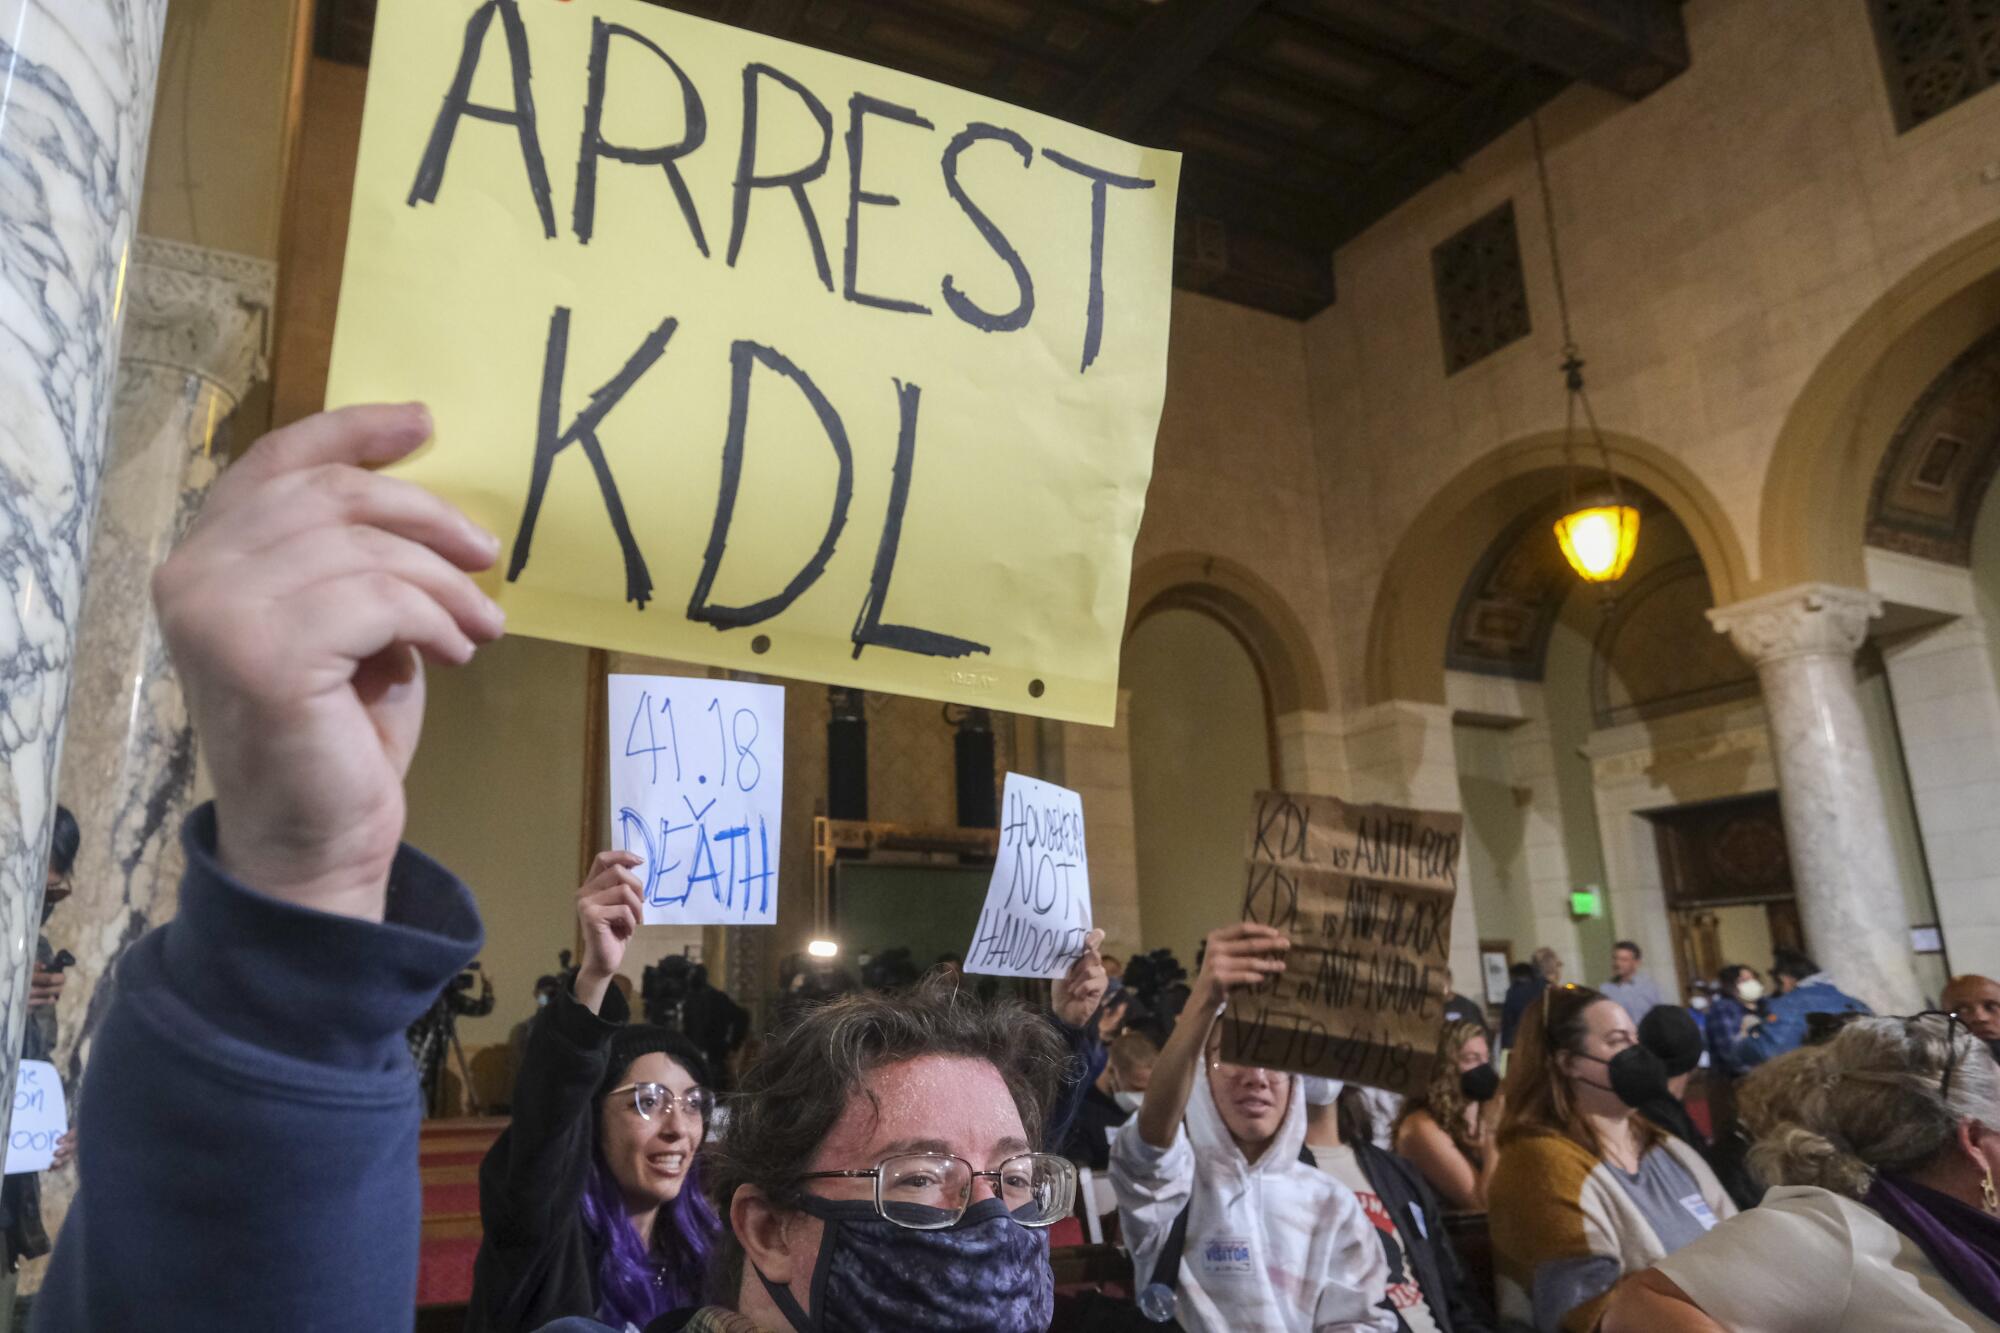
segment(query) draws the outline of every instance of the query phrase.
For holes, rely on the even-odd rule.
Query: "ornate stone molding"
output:
[[[276,264],[240,255],[142,236],[134,244],[127,284],[121,363],[160,367],[200,377],[213,385],[235,403],[264,375],[276,276]]]
[[[1709,611],[1707,615],[1717,631],[1728,634],[1737,650],[1755,666],[1796,656],[1852,656],[1866,638],[1869,622],[1883,613],[1883,598],[1869,591],[1822,584],[1805,584]]]

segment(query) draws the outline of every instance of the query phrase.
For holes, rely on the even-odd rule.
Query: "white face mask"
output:
[[[1705,1010],[1709,1004],[1709,999],[1705,996],[1694,996],[1690,1002],[1690,1007],[1697,1012]]]
[[[1308,1105],[1317,1106],[1331,1105],[1337,1100],[1344,1087],[1344,1081],[1308,1075],[1304,1077],[1302,1082],[1304,1099]]]
[[[1137,1113],[1144,1100],[1144,1092],[1120,1091],[1113,1094],[1114,1101],[1121,1109],[1128,1113]]]
[[[1739,999],[1746,1003],[1754,1004],[1764,996],[1765,990],[1761,982],[1753,978],[1740,982],[1737,988],[1737,992]]]
[[[545,1007],[549,1004],[550,997],[547,993],[537,994],[536,998],[538,1007]]]

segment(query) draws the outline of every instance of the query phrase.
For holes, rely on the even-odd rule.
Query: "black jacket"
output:
[[[1446,1229],[1440,1200],[1413,1164],[1366,1141],[1353,1143],[1357,1164],[1395,1224],[1414,1277],[1442,1333],[1493,1333],[1492,1317],[1475,1291]]]
[[[564,985],[532,1021],[515,1086],[511,1123],[482,1160],[479,1176],[483,1239],[475,1261],[473,1291],[467,1318],[467,1333],[525,1333],[564,1316],[595,1316],[599,1301],[597,1278],[600,1250],[582,1221],[580,1203],[593,1160],[593,1095],[606,1073],[612,1039],[627,1017],[627,1007],[616,987],[607,989],[601,1016],[586,1009]]]

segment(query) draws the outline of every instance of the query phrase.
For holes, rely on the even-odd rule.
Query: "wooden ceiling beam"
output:
[[[1207,156],[1184,155],[1180,181],[1180,202],[1182,211],[1217,218],[1236,226],[1243,226],[1331,255],[1335,238],[1339,235],[1346,215],[1342,199],[1323,192],[1298,188],[1258,179]]]
[[[1434,98],[1460,97],[1474,85],[1471,78],[1413,50],[1395,47],[1379,36],[1309,0],[1272,0],[1272,9],[1264,22],[1280,26],[1295,36],[1320,45],[1331,45],[1341,59],[1367,69],[1389,81],[1412,83]]]
[[[728,22],[742,28],[782,38],[792,37],[805,11],[805,0],[735,0],[728,12]]]
[[[1676,0],[1403,0],[1407,8],[1434,23],[1572,79],[1586,81],[1633,101],[1642,98],[1688,68],[1691,58],[1680,7]]]
[[[1142,22],[1059,113],[1066,117],[1120,138],[1138,138],[1187,79],[1219,51],[1261,8],[1265,0],[1166,0]]]
[[[1376,131],[1401,135],[1414,128],[1414,121],[1273,63],[1254,64],[1234,53],[1223,53],[1197,74],[1195,86],[1214,89],[1226,79],[1237,82],[1266,95],[1306,103],[1322,111],[1329,120],[1342,119],[1357,122]]]

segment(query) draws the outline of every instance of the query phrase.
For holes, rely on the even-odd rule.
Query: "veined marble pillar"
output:
[[[46,871],[49,830],[89,541],[112,410],[122,298],[146,151],[166,0],[0,0],[0,761],[0,1095],[0,1130],[7,1119],[25,1016],[25,996]]]
[[[1840,985],[1883,1012],[1910,1013],[1921,1007],[1921,995],[1909,954],[1907,917],[1888,829],[1888,814],[1861,712],[1853,659],[1882,603],[1874,593],[1824,585],[1805,585],[1710,611],[1710,619],[1757,668],[1777,763],[1781,804],[1798,891],[1801,920],[1812,955]]]
[[[111,992],[106,980],[127,946],[174,912],[183,860],[178,840],[180,822],[193,802],[195,739],[150,600],[150,575],[189,525],[228,457],[219,431],[252,383],[260,377],[276,267],[265,261],[143,238],[133,248],[110,445],[89,561],[58,796],[78,817],[82,841],[73,875],[74,893],[49,922],[50,939],[76,956],[59,1009],[55,1062],[73,1096]],[[73,1169],[43,1177],[44,1221],[52,1235],[74,1190]]]

